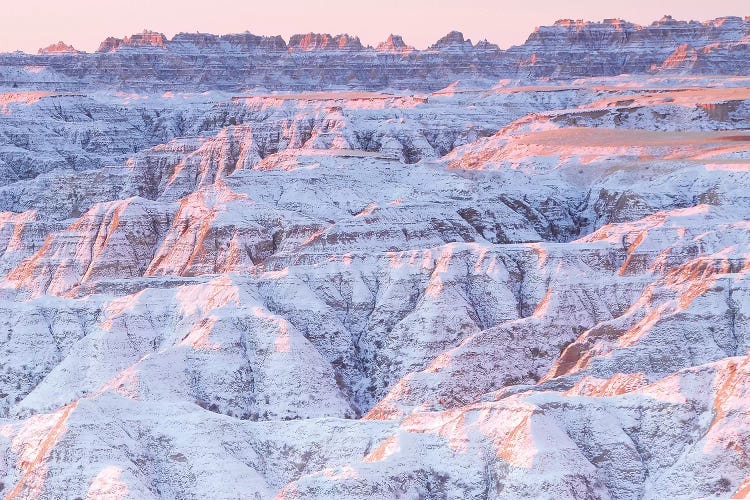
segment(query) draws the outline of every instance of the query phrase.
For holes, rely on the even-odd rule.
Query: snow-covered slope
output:
[[[750,495],[750,281],[750,78],[674,74],[481,85],[469,79],[435,92],[362,91],[355,80],[348,90],[281,92],[146,88],[127,93],[103,81],[70,91],[29,83],[0,93],[0,422],[0,490],[8,498],[650,498],[739,497]],[[226,54],[244,47],[298,57],[381,52],[413,66],[423,89],[433,86],[402,39],[395,35],[377,49],[364,49],[354,36],[303,35],[287,43],[276,38],[181,35],[172,40],[147,33],[105,42],[98,55],[78,55],[59,43],[38,58],[91,58],[103,64],[150,51]],[[667,19],[644,29],[611,21],[596,25],[570,22],[539,30],[525,46],[542,46],[559,36],[604,44],[601,30],[633,33],[616,43],[665,51],[678,38],[733,44],[748,22],[677,23]],[[451,32],[427,52],[458,59],[473,51],[506,53]]]

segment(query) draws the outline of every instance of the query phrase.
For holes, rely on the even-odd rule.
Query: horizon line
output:
[[[344,36],[359,40],[363,49],[374,49],[381,43],[385,43],[391,36],[400,36],[410,49],[421,51],[431,50],[441,39],[453,33],[465,34],[461,29],[450,30],[427,47],[420,47],[409,45],[408,38],[400,33],[391,33],[385,39],[375,43],[369,42],[363,42],[359,36],[353,33],[344,32],[335,34],[324,31],[310,31],[294,33],[288,36],[281,34],[260,34],[249,30],[220,33],[213,33],[209,31],[160,31],[144,28],[142,31],[121,36],[107,35],[99,43],[99,47],[92,51],[82,50],[63,40],[59,40],[38,48],[36,52],[28,52],[22,49],[10,50],[0,49],[0,53],[10,54],[19,53],[30,55],[39,55],[39,51],[62,43],[74,48],[78,53],[85,54],[107,53],[99,50],[102,44],[109,39],[123,40],[136,35],[153,34],[164,36],[167,42],[173,42],[175,37],[179,35],[209,35],[219,37],[248,34],[268,39],[273,38],[281,38],[287,46],[294,37],[309,35],[329,36],[333,38]],[[666,14],[648,24],[641,24],[629,21],[622,17],[612,17],[599,20],[580,18],[561,18],[550,24],[541,24],[536,26],[529,32],[524,42],[503,47],[499,44],[486,38],[482,38],[473,43],[472,38],[464,38],[465,42],[471,42],[473,46],[480,42],[487,42],[497,46],[500,50],[504,51],[524,44],[533,33],[537,32],[540,28],[557,26],[565,22],[570,22],[574,25],[585,24],[611,25],[613,21],[624,23],[637,29],[642,29],[654,26],[663,21],[673,21],[677,23],[688,24],[695,23],[706,25],[720,20],[735,19],[745,22],[750,22],[750,15],[725,15],[703,20],[697,19],[682,20]]]

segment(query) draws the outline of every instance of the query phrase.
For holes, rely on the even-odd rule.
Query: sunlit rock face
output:
[[[390,35],[385,41],[378,44],[377,49],[378,51],[391,52],[402,52],[414,50],[414,47],[408,46],[400,35]]]
[[[625,74],[672,74],[747,75],[749,71],[750,21],[746,18],[728,17],[702,22],[677,20],[667,16],[643,27],[620,19],[609,19],[599,22],[560,20],[550,26],[539,26],[522,45],[502,49],[484,39],[475,43],[454,30],[421,51],[409,47],[400,36],[394,35],[373,47],[363,45],[357,36],[348,34],[309,33],[292,35],[287,42],[281,36],[258,36],[248,32],[236,34],[178,33],[170,39],[161,33],[146,30],[129,36],[105,38],[95,53],[81,53],[61,42],[40,50],[38,55],[18,53],[0,55],[0,81],[12,83],[21,88],[74,91],[98,84],[125,90],[172,91],[178,89],[239,91],[250,88],[305,91],[331,88],[369,90],[399,89],[433,91],[446,87],[457,80],[472,81],[477,85],[492,86],[500,79],[520,79],[530,81],[539,78],[566,80],[573,78]]]
[[[130,36],[121,39],[113,37],[109,37],[102,42],[96,52],[110,52],[125,48],[148,47],[155,47],[164,48],[167,41],[166,37],[162,34],[146,30],[144,32]]]
[[[38,52],[40,55],[55,54],[64,54],[69,53],[76,54],[81,52],[77,50],[72,46],[67,44],[61,41],[43,48],[40,48]]]
[[[577,76],[614,75],[625,73],[660,73],[669,72],[715,74],[742,74],[748,72],[744,66],[731,68],[740,57],[726,56],[726,51],[746,52],[750,33],[750,21],[737,17],[720,18],[705,22],[689,21],[678,21],[668,16],[645,27],[619,19],[607,19],[599,23],[576,20],[560,20],[552,26],[538,27],[523,45],[511,48],[509,52],[520,56],[525,71],[530,75],[568,78]]]
[[[744,72],[748,18],[684,23],[667,17],[645,28],[615,19],[597,23],[563,21],[537,30],[525,45],[505,51],[453,31],[426,51],[415,50],[396,34],[373,50],[351,35],[307,34],[291,38],[183,33],[170,39],[153,32],[105,41],[99,54],[78,54],[61,42],[36,56],[3,54],[0,116],[0,488],[7,498],[742,498],[750,495],[750,222],[750,78],[726,75]]]

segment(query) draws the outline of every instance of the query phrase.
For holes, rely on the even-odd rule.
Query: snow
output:
[[[0,473],[5,493],[27,498],[331,498],[450,497],[649,498],[742,495],[748,481],[749,242],[750,135],[744,130],[750,102],[747,79],[689,76],[637,76],[554,81],[458,82],[440,93],[286,88],[284,92],[150,88],[118,89],[102,84],[54,95],[44,90],[3,94],[0,167],[7,170],[0,193]],[[470,47],[453,42],[442,57],[458,57]],[[627,30],[628,24],[606,23],[595,30]],[[680,24],[682,30],[715,29],[707,25]]]

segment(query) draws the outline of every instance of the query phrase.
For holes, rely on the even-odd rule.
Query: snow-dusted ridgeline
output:
[[[365,92],[360,89],[276,93],[146,87],[128,92],[95,78],[74,92],[25,83],[0,94],[0,483],[6,498],[647,498],[744,497],[750,490],[748,398],[750,207],[750,78],[664,74],[560,81],[508,81],[482,86],[470,79],[435,92],[425,90],[441,80],[426,80],[420,92]],[[731,44],[748,22],[677,23],[667,19],[643,29],[611,21],[594,25],[566,21],[533,34],[526,46],[563,35],[585,45],[596,30],[631,34],[621,43],[667,48],[678,35]],[[149,36],[109,41],[101,55],[67,55],[62,43],[38,58],[109,58],[160,51],[160,58],[198,40]],[[303,36],[291,41],[246,37],[244,43],[285,54],[370,53],[351,38]],[[430,53],[462,54],[478,48],[452,33]],[[403,57],[414,52],[394,36],[377,50]],[[200,50],[229,45],[239,42],[207,35]],[[660,33],[660,45],[641,33]]]

